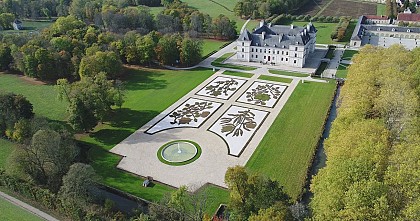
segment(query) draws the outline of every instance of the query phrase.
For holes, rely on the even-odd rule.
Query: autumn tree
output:
[[[78,153],[78,149],[74,143],[71,134],[65,131],[59,133],[50,129],[43,129],[36,132],[28,145],[22,145],[21,148],[16,149],[14,159],[24,173],[30,176],[32,180],[36,182],[37,184],[45,186],[56,192],[61,185],[61,179],[71,165]]]
[[[269,208],[278,202],[284,204],[286,209],[283,213],[288,214],[290,213],[287,207],[289,203],[289,197],[284,193],[282,188],[277,181],[274,181],[257,174],[249,174],[243,166],[236,166],[228,168],[228,169],[225,175],[225,181],[230,191],[229,209],[232,211],[232,217],[236,220],[245,220],[253,214],[257,214],[261,209],[263,213],[267,213],[264,210]],[[275,207],[278,209],[281,207]],[[272,210],[277,210],[273,208]]]
[[[101,72],[91,77],[84,77],[79,81],[71,84],[65,79],[58,80],[57,85],[60,95],[60,99],[68,101],[69,103],[67,110],[70,116],[68,121],[73,128],[78,131],[88,131],[94,127],[100,121],[104,120],[111,110],[111,106],[117,104],[122,105],[123,100],[122,95],[124,93],[118,91],[115,87],[115,82],[108,80],[104,72]]]

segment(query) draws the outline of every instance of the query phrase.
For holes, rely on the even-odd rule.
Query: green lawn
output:
[[[332,32],[335,28],[337,24],[338,23],[326,23],[316,22],[312,22],[317,30],[318,30],[316,38],[316,43],[319,44],[335,44],[339,42],[334,42],[330,37]],[[294,25],[301,26],[305,26],[309,23],[304,21],[302,22],[293,22]]]
[[[29,81],[24,80],[21,76],[8,74],[4,74],[0,73],[0,92],[12,92],[16,94],[22,94],[33,104],[33,108],[36,115],[46,117],[52,120],[62,121],[66,119],[67,114],[66,113],[67,103],[63,101],[59,101],[57,98],[57,92],[53,85],[41,85],[35,84]]]
[[[147,7],[149,8],[151,13],[156,16],[158,14],[166,8],[162,6],[163,7]]]
[[[377,4],[377,15],[386,15],[386,5],[384,4]]]
[[[318,141],[323,129],[323,124],[333,96],[335,88],[335,82],[325,83],[306,82],[302,84],[300,82],[297,87],[281,111],[246,165],[252,171],[259,172],[279,181],[284,187],[286,192],[291,196],[292,200],[297,200],[301,194],[307,175],[307,171],[310,166],[310,161],[313,155]]]
[[[244,66],[231,64],[227,64],[221,63],[233,55],[235,53],[227,53],[214,60],[211,64],[212,65],[217,67],[221,67],[235,69],[243,70],[247,70],[252,71],[250,70],[255,70],[258,68],[248,66]]]
[[[350,65],[344,64],[340,64],[338,67],[336,74],[336,77],[339,78],[346,78],[347,76],[348,71],[347,67]]]
[[[42,221],[43,219],[31,213],[26,210],[19,207],[4,199],[0,197],[0,220],[5,221],[17,221],[15,220],[24,221]]]
[[[7,140],[0,138],[0,168],[4,168],[6,164],[6,161],[8,157],[12,152],[15,146],[15,144]]]
[[[250,78],[254,75],[253,74],[241,72],[228,71],[224,71],[223,74],[233,76],[237,76],[246,78]]]
[[[273,74],[284,75],[288,76],[301,77],[306,77],[309,75],[307,74],[294,72],[290,72],[281,70],[277,70],[269,69],[269,72]]]
[[[207,209],[205,212],[210,215],[213,215],[216,211],[220,204],[228,204],[229,200],[229,192],[226,190],[216,186],[212,185],[207,185],[206,187],[201,190],[203,191],[207,191],[205,192],[208,198],[207,201]]]
[[[247,30],[248,28],[248,31],[252,32],[254,28],[260,27],[259,26],[260,23],[259,20],[250,20],[250,23],[249,21],[246,27]]]
[[[345,50],[343,54],[342,59],[347,60],[351,60],[354,55],[358,53],[358,51],[354,50]]]
[[[19,31],[13,30],[0,31],[0,33],[18,33],[27,32],[40,31],[52,25],[54,23],[50,21],[22,21],[22,24],[24,29]]]
[[[272,81],[286,83],[290,83],[294,80],[293,79],[278,77],[263,75],[262,75],[258,77],[258,79]]]
[[[203,39],[203,48],[202,55],[203,57],[214,51],[217,51],[221,49],[219,48],[228,42],[229,41],[220,41],[208,39]]]
[[[121,157],[107,151],[113,147],[160,113],[214,73],[209,69],[199,69],[178,71],[140,68],[142,69],[131,69],[127,71],[126,100],[121,110],[116,110],[115,114],[103,124],[99,126],[89,135],[78,138],[91,147],[89,154],[92,161],[91,164],[100,176],[103,183],[110,186],[151,201],[156,201],[162,198],[163,195],[168,193],[174,189],[165,185],[157,184],[149,188],[141,188],[142,179],[132,174],[117,169],[116,167]],[[220,203],[216,197],[212,197],[215,201],[211,204],[213,205]],[[218,207],[209,209],[214,211]],[[156,99],[157,96],[162,99]]]

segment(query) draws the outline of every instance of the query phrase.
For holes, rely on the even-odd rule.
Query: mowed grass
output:
[[[342,59],[347,60],[351,60],[352,58],[355,54],[358,54],[358,51],[356,50],[345,50],[343,54]]]
[[[295,72],[291,72],[280,70],[275,70],[269,69],[269,72],[273,74],[284,75],[288,76],[301,77],[306,77],[310,75],[302,73]]]
[[[258,79],[277,82],[288,83],[290,83],[294,80],[292,79],[279,77],[264,75],[262,75],[258,77]]]
[[[384,4],[377,4],[377,15],[386,15],[386,5]]]
[[[229,201],[229,191],[213,185],[208,185],[199,191],[205,191],[205,195],[208,197],[207,202],[207,208],[205,212],[210,215],[212,216],[216,211],[220,204],[225,204],[227,205]]]
[[[330,37],[332,32],[335,28],[337,24],[338,23],[326,23],[316,22],[312,22],[316,29],[318,30],[316,38],[316,43],[319,44],[332,44],[341,43],[339,42],[334,42]],[[309,23],[307,22],[293,22],[294,25],[299,26],[305,26]]]
[[[16,145],[16,144],[13,143],[7,140],[0,138],[0,168],[5,168],[5,167],[7,160],[7,159],[14,149]]]
[[[184,0],[181,2],[186,2],[191,7],[197,9],[202,12],[208,14],[213,18],[218,16],[222,14],[226,16],[230,19],[236,22],[237,27],[236,28],[239,34],[239,32],[246,21],[246,20],[240,18],[234,14],[233,10],[236,4],[239,0],[228,0],[230,1],[222,0],[215,0],[211,1],[207,0]]]
[[[0,198],[0,220],[5,221],[17,221],[15,220],[24,221],[41,221],[45,219],[43,219],[14,204],[8,201],[1,197]]]
[[[229,41],[220,41],[209,39],[204,39],[203,42],[203,48],[202,55],[203,57],[214,51],[216,51],[216,52],[221,49],[219,48],[228,42]]]
[[[348,73],[348,69],[347,69],[349,65],[345,64],[340,64],[338,67],[336,74],[336,77],[339,78],[346,78]]]
[[[224,71],[223,73],[224,75],[237,76],[246,78],[250,78],[254,75],[253,74],[241,72],[228,71]]]
[[[126,83],[126,100],[121,110],[118,110],[103,124],[96,127],[94,131],[88,136],[83,136],[79,138],[83,142],[91,147],[89,154],[92,165],[101,178],[101,182],[107,185],[140,197],[150,201],[158,201],[166,194],[170,193],[174,189],[165,185],[155,183],[152,187],[146,188],[141,187],[143,179],[139,177],[115,168],[122,157],[113,154],[107,151],[113,147],[160,113],[202,82],[213,74],[213,71],[209,69],[199,69],[178,71],[155,69],[139,68],[137,69],[128,69],[125,81]],[[218,203],[218,199],[215,199],[214,205]],[[214,211],[218,207],[208,209]]]
[[[273,123],[246,165],[250,170],[264,174],[271,178],[279,181],[293,200],[297,200],[300,196],[306,180],[307,175],[307,171],[310,166],[310,162],[316,148],[317,143],[322,133],[324,121],[331,103],[335,88],[335,82],[327,83],[306,82],[302,84],[300,82],[289,99]]]
[[[27,80],[21,76],[17,75],[8,74],[0,73],[0,92],[12,92],[16,94],[21,94],[27,98],[33,105],[33,109],[35,114],[39,116],[43,116],[48,118],[51,120],[62,121],[66,119],[67,113],[66,115],[67,102],[58,100],[58,94],[53,85],[40,85]]]
[[[10,30],[0,31],[0,33],[16,33],[29,32],[40,31],[52,25],[55,22],[47,21],[22,21],[23,30]]]

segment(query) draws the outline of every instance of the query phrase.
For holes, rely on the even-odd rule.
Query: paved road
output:
[[[26,210],[31,213],[36,215],[43,219],[50,221],[57,221],[59,220],[42,211],[32,206],[13,197],[7,194],[0,191],[0,197],[3,198],[8,201],[15,205],[16,205]]]

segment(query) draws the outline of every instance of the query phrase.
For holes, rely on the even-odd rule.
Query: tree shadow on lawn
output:
[[[158,78],[164,75],[165,74],[158,72],[160,71],[151,71],[154,69],[143,69],[125,68],[125,76],[121,77],[122,78],[120,79],[126,82],[124,88],[128,91],[133,91],[153,89],[161,89],[166,88],[167,84],[167,80],[156,79]]]
[[[122,108],[116,110],[113,114],[110,119],[106,119],[105,122],[98,131],[95,131],[90,134],[90,137],[93,138],[100,143],[109,146],[114,146],[119,143],[130,135],[135,131],[159,114],[159,112],[155,111],[139,111],[126,108]]]

